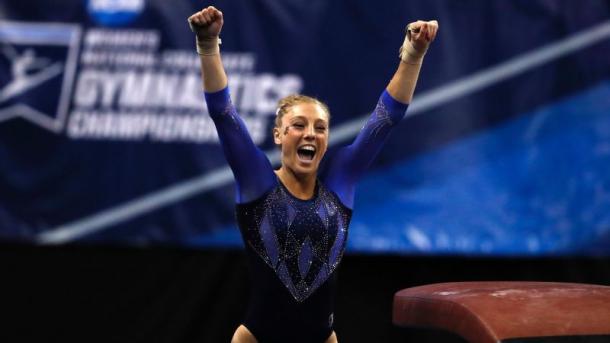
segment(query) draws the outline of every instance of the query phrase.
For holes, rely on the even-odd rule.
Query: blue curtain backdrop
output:
[[[413,103],[368,174],[359,185],[348,243],[349,251],[380,253],[493,255],[610,255],[610,8],[608,1],[383,1],[285,1],[215,1],[225,16],[221,47],[234,101],[256,143],[273,157],[275,149],[269,136],[278,98],[298,91],[327,101],[332,113],[331,135],[333,148],[351,142],[396,68],[405,25],[417,19],[438,19],[440,33],[427,55]],[[201,94],[198,60],[186,17],[209,3],[183,0],[77,1],[56,2],[23,0],[0,3],[0,240],[40,244],[107,243],[134,245],[223,246],[238,247],[242,244],[234,222],[234,187]]]

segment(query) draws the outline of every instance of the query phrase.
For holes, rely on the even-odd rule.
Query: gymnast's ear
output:
[[[280,128],[276,126],[275,128],[274,126],[272,133],[273,131],[273,135],[274,143],[277,145],[281,145],[281,137]]]

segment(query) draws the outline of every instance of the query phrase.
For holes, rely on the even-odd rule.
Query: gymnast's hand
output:
[[[219,37],[223,24],[223,15],[221,11],[212,6],[210,6],[192,15],[188,19],[189,25],[199,40],[210,40]]]
[[[400,57],[403,61],[418,60],[424,56],[429,46],[436,36],[438,29],[438,23],[436,20],[428,21],[424,21],[418,20],[407,25],[406,36],[402,46],[400,49]]]

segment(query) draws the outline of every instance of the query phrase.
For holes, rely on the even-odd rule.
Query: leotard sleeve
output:
[[[205,98],[210,115],[215,125],[224,154],[236,180],[236,203],[246,203],[256,199],[275,186],[276,178],[271,165],[265,154],[254,144],[243,121],[240,117],[231,101],[229,89],[227,87],[222,90],[212,93],[205,93]]]
[[[345,147],[339,150],[333,160],[329,162],[325,180],[325,184],[337,195],[344,205],[351,209],[353,208],[355,185],[360,178],[377,156],[393,127],[397,125],[404,116],[408,105],[395,100],[386,90],[381,95],[375,109],[351,145]]]

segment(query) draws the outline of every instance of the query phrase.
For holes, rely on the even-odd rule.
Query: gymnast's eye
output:
[[[300,129],[304,129],[305,125],[301,123],[296,123],[292,125],[294,128],[302,130]]]
[[[317,132],[324,133],[326,131],[326,127],[324,126],[317,126],[316,129]]]

